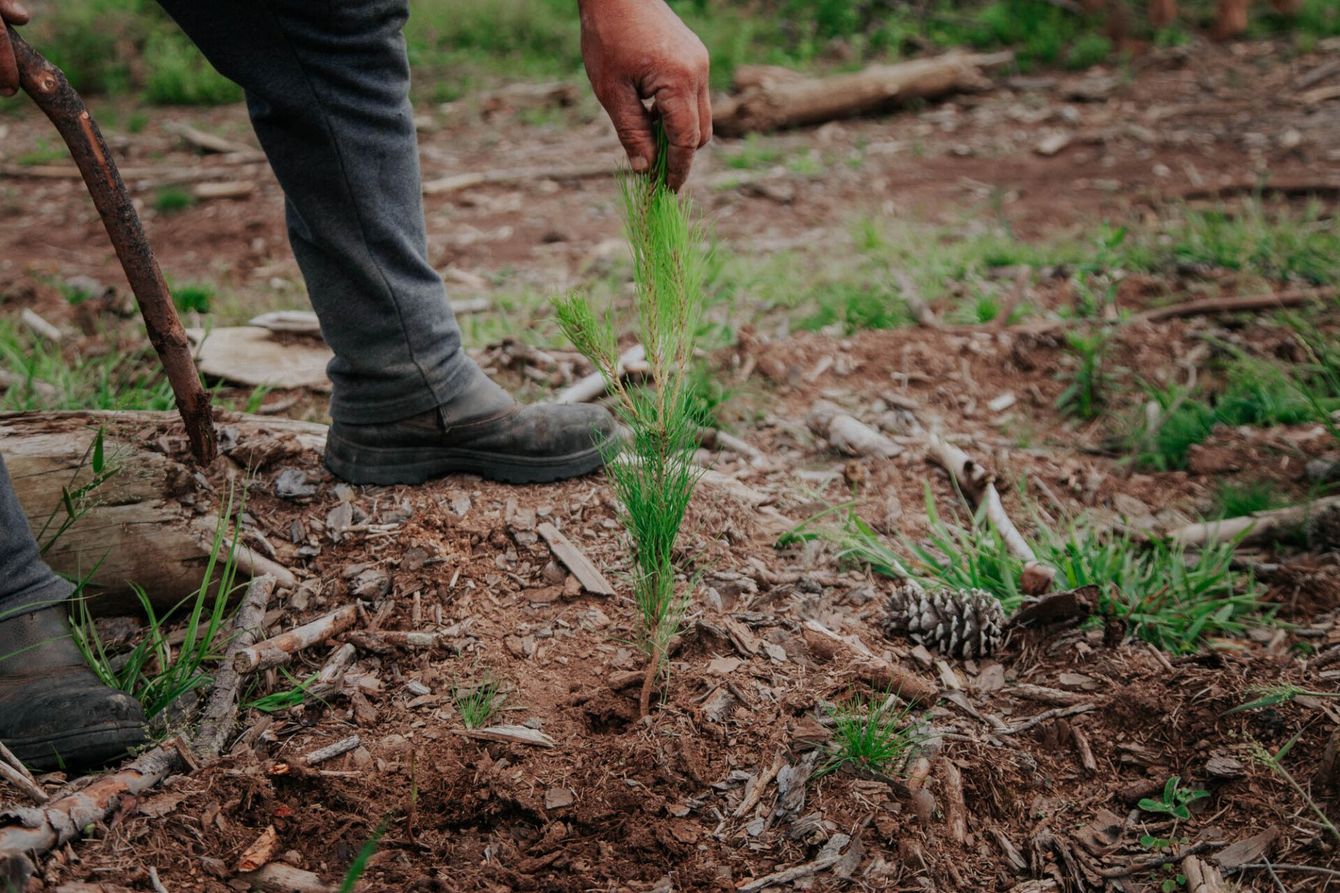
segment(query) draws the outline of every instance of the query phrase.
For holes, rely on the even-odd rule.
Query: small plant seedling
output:
[[[1188,821],[1191,816],[1189,808],[1191,803],[1209,796],[1208,791],[1197,789],[1187,789],[1180,787],[1180,776],[1171,776],[1167,781],[1159,799],[1143,798],[1138,803],[1139,808],[1147,812],[1167,815],[1181,821]]]
[[[909,708],[895,709],[890,706],[892,698],[887,696],[871,698],[852,697],[835,708],[832,714],[834,725],[834,739],[833,752],[826,764],[816,773],[816,778],[829,774],[845,766],[882,773],[895,769],[917,741],[916,731],[908,721]]]
[[[486,675],[479,683],[472,686],[458,686],[452,695],[464,727],[472,730],[484,727],[500,708],[503,698],[500,686],[496,679]]]
[[[687,606],[687,595],[677,586],[674,550],[686,511],[700,475],[692,461],[700,420],[695,416],[692,377],[695,341],[702,312],[706,254],[700,229],[694,224],[691,205],[665,185],[666,141],[661,132],[659,160],[650,176],[627,175],[623,181],[625,228],[633,253],[639,333],[651,374],[651,386],[641,390],[625,384],[618,368],[618,347],[614,327],[607,314],[599,318],[587,298],[575,294],[554,302],[559,323],[569,341],[599,369],[615,399],[615,412],[632,437],[625,455],[617,457],[618,443],[606,443],[606,472],[622,508],[620,519],[629,535],[633,561],[633,591],[641,622],[640,643],[649,660],[640,698],[641,715],[649,713],[651,692]]]
[[[1071,374],[1069,383],[1056,400],[1056,407],[1064,413],[1086,421],[1096,418],[1103,408],[1105,386],[1104,357],[1109,333],[1099,328],[1089,333],[1070,332],[1066,335],[1068,349],[1075,355],[1077,364]]]

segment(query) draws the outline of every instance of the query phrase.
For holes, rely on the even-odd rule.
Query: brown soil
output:
[[[651,717],[638,719],[636,614],[626,591],[627,556],[609,490],[598,477],[546,487],[506,487],[458,477],[417,488],[344,488],[322,472],[316,455],[249,457],[250,515],[303,585],[287,597],[283,628],[348,600],[361,571],[384,572],[389,588],[366,596],[364,627],[451,630],[448,645],[429,652],[361,653],[340,695],[269,718],[246,713],[253,734],[223,762],[171,781],[82,842],[50,857],[34,890],[77,881],[147,891],[150,866],[172,892],[244,889],[238,857],[269,826],[279,834],[275,855],[336,885],[366,840],[385,830],[362,883],[366,890],[725,890],[816,858],[837,834],[851,836],[840,860],[794,886],[815,889],[926,890],[1156,889],[1180,870],[1149,862],[1146,833],[1211,857],[1230,844],[1264,832],[1271,863],[1335,868],[1335,843],[1299,794],[1253,755],[1292,744],[1284,766],[1328,810],[1336,786],[1322,759],[1340,716],[1318,697],[1232,714],[1261,685],[1333,690],[1335,673],[1304,658],[1336,643],[1336,553],[1259,554],[1269,598],[1290,621],[1187,657],[1170,657],[1107,628],[1016,631],[992,660],[919,662],[908,641],[881,637],[878,620],[891,582],[837,565],[831,550],[810,543],[774,549],[776,523],[731,487],[705,482],[685,533],[686,572],[702,576]],[[1065,104],[1064,84],[1041,92],[998,91],[892,119],[841,123],[786,138],[839,157],[852,146],[899,142],[857,173],[839,164],[799,184],[791,207],[732,191],[701,194],[724,240],[758,249],[841,229],[860,210],[937,220],[980,211],[996,193],[1000,212],[1021,235],[1051,234],[1105,215],[1135,214],[1197,184],[1250,183],[1257,175],[1322,181],[1340,174],[1337,116],[1277,98],[1319,55],[1282,62],[1275,46],[1249,45],[1154,58],[1103,102]],[[925,482],[945,509],[958,497],[912,439],[894,460],[844,459],[813,438],[805,417],[820,398],[897,433],[900,406],[1012,480],[1040,490],[1044,510],[1172,524],[1201,516],[1220,482],[1268,477],[1297,499],[1307,495],[1306,460],[1336,454],[1321,430],[1217,431],[1190,472],[1138,474],[1105,447],[1120,418],[1078,426],[1054,410],[1066,356],[1056,336],[987,327],[976,330],[893,329],[839,340],[816,334],[774,342],[747,337],[715,361],[742,393],[735,431],[766,454],[762,466],[725,452],[701,457],[792,520],[845,500],[877,527],[912,539],[925,532]],[[606,184],[526,188],[481,189],[429,201],[434,261],[478,272],[522,266],[566,281],[617,224]],[[838,771],[782,796],[773,766],[797,767],[830,744],[829,705],[862,688],[845,662],[821,660],[801,636],[805,620],[817,620],[941,686],[948,697],[925,712],[927,780]],[[0,229],[0,294],[61,320],[67,311],[45,274],[120,280],[76,184],[12,180]],[[269,182],[249,201],[209,203],[149,226],[165,266],[183,279],[207,275],[242,291],[295,275],[282,238],[279,194]],[[428,175],[615,148],[600,120],[544,135],[557,145],[527,146],[502,118],[481,129],[457,125],[423,135]],[[1263,324],[1230,332],[1212,318],[1122,328],[1111,363],[1154,381],[1181,375],[1208,333],[1263,345],[1279,335]],[[550,750],[465,737],[452,692],[487,675],[504,684],[502,721],[541,730],[557,744]],[[585,595],[534,530],[553,522],[616,583],[616,598]],[[1175,825],[1135,807],[1173,775],[1208,793]],[[356,732],[363,745],[308,774],[276,775],[273,767]],[[188,158],[156,125],[124,147],[127,163]],[[1032,152],[1041,130],[1078,115],[1078,141],[1055,159]],[[273,480],[288,466],[321,483],[316,497],[298,503],[274,496]],[[1279,869],[1286,889],[1323,889],[1325,874]],[[967,833],[955,833],[950,764],[961,774]],[[30,117],[10,124],[9,143],[34,142],[43,129]],[[354,527],[336,532],[325,521],[341,501],[352,501]],[[1270,875],[1249,867],[1238,878],[1242,889],[1270,889]],[[1011,728],[1061,705],[1071,709],[1016,734]],[[239,110],[211,112],[214,125],[241,128]],[[329,653],[318,647],[292,673],[311,673]],[[210,471],[217,484],[241,469],[225,458]],[[1297,146],[1250,135],[1299,132]],[[1000,412],[987,404],[1006,393],[1016,402]]]

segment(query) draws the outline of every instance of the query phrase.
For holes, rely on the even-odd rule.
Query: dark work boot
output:
[[[134,698],[101,684],[72,641],[64,605],[39,609],[0,620],[0,739],[27,766],[42,771],[57,769],[74,770],[96,767],[126,755],[130,749],[145,742],[142,708]]]
[[[480,371],[469,387],[445,405],[427,413],[390,423],[360,426],[336,421],[329,428],[324,461],[333,474],[354,484],[415,484],[451,473],[467,473],[506,483],[545,483],[590,473],[604,464],[603,446],[615,433],[615,423],[608,410],[592,405],[520,405]]]

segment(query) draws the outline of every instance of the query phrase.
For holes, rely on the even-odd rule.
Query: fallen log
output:
[[[57,572],[87,580],[85,590],[91,609],[97,614],[134,613],[139,607],[131,584],[140,585],[158,609],[172,608],[199,588],[225,502],[186,462],[182,426],[175,414],[160,412],[55,412],[51,413],[0,413],[0,453],[4,454],[19,501],[38,540],[46,549],[43,557]],[[220,413],[225,452],[242,472],[264,465],[268,457],[307,454],[315,460],[324,444],[324,426],[282,419]],[[248,528],[242,528],[235,559],[242,579],[271,573],[280,589],[296,585],[294,574],[248,544]],[[65,497],[88,489],[74,500],[82,514],[51,543],[54,534],[68,518]],[[95,475],[91,459],[99,430],[102,434],[103,472]]]
[[[145,753],[119,771],[100,777],[85,787],[38,807],[14,808],[0,812],[0,879],[8,882],[15,889],[22,890],[36,869],[32,860],[79,836],[86,827],[104,822],[111,815],[186,764],[176,741],[172,740]]]
[[[967,454],[934,433],[928,433],[926,438],[928,458],[940,465],[951,475],[961,492],[980,507],[986,517],[1002,538],[1010,552],[1025,563],[1020,586],[1027,595],[1039,595],[1050,590],[1057,573],[1056,569],[1040,563],[1031,547],[1016,528],[1006,512],[997,490],[985,468],[972,460]]]
[[[737,95],[713,103],[713,130],[721,136],[735,137],[750,133],[817,124],[837,119],[879,112],[910,100],[936,98],[954,93],[987,89],[991,83],[982,70],[1011,62],[1013,53],[978,55],[955,51],[932,58],[869,67],[861,71],[813,79],[776,67],[745,66],[735,75]]]

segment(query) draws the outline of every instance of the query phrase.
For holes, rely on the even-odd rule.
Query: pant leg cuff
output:
[[[54,574],[49,580],[20,592],[8,595],[0,600],[0,622],[10,617],[67,603],[75,588],[70,582]]]
[[[330,412],[332,419],[342,423],[359,425],[391,423],[427,412],[448,402],[462,391],[481,370],[462,349],[454,361],[444,365],[440,373],[427,382],[427,386],[395,399],[379,399],[371,402],[365,398],[344,396],[338,386],[331,399]]]

